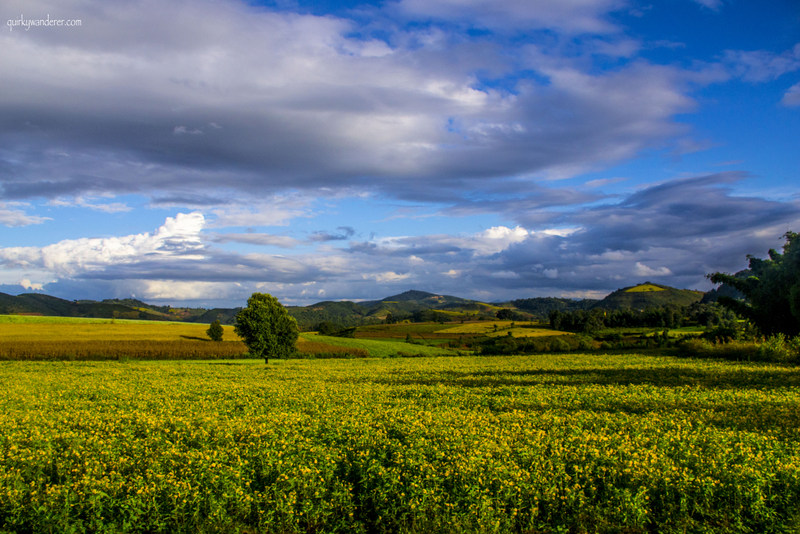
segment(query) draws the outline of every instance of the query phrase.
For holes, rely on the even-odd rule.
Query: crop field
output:
[[[233,326],[224,325],[223,342],[212,342],[205,333],[209,325],[189,323],[127,320],[91,319],[27,316],[0,316],[0,360],[113,360],[126,359],[151,360],[248,358],[247,346],[235,334]],[[302,334],[297,343],[297,349],[303,355],[318,357],[353,357],[386,356],[397,353],[398,348],[408,353],[433,355],[437,349],[428,350],[403,343],[383,344],[379,342],[349,343],[338,338],[324,338],[310,334]]]
[[[800,369],[788,367],[626,355],[552,355],[542,356],[319,360],[250,361],[0,362],[0,531],[21,532],[604,532],[789,532],[800,528]]]

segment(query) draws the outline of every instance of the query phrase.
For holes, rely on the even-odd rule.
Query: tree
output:
[[[719,303],[751,321],[764,335],[784,334],[791,337],[800,334],[800,236],[793,232],[788,232],[783,236],[786,240],[782,254],[770,248],[768,259],[761,259],[748,255],[749,270],[733,275],[717,272],[708,276],[714,284],[726,284],[741,292],[745,297],[743,301],[728,297],[719,297]]]
[[[512,310],[507,308],[503,308],[499,310],[498,310],[496,314],[497,319],[502,320],[510,320],[514,318],[514,314]]]
[[[206,332],[211,340],[217,342],[221,342],[223,338],[223,327],[218,319],[211,323],[209,327]]]
[[[299,335],[297,322],[279,302],[276,298],[268,294],[260,293],[253,293],[247,302],[247,307],[243,309],[236,315],[235,324],[235,332],[241,337],[253,356],[264,357],[266,364],[270,356],[278,358],[291,355],[295,349],[295,344]]]

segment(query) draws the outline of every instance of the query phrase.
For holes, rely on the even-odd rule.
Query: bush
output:
[[[797,361],[800,354],[800,336],[789,340],[784,335],[779,333],[766,339],[760,345],[757,352],[759,360],[774,362],[793,362]]]

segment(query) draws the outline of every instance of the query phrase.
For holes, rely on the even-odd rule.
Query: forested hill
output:
[[[619,289],[593,305],[594,307],[612,310],[629,308],[627,309],[639,310],[670,305],[677,306],[687,306],[702,300],[706,293],[699,291],[682,289],[678,289],[667,286],[645,282],[645,283],[630,287]]]
[[[658,284],[644,283],[613,292],[603,300],[554,298],[553,297],[521,299],[503,303],[488,303],[452,296],[412,290],[378,300],[358,302],[346,301],[326,301],[307,306],[288,306],[289,313],[295,317],[302,328],[307,329],[326,321],[346,326],[397,320],[432,321],[449,321],[474,318],[492,319],[501,311],[521,319],[539,318],[546,319],[551,310],[567,311],[586,310],[596,307],[611,309],[629,308],[642,309],[667,305],[685,306],[701,300],[704,294],[698,291],[676,289]],[[223,308],[209,309],[150,305],[137,299],[111,299],[98,302],[88,300],[70,301],[38,293],[27,293],[16,296],[0,293],[0,314],[27,314],[59,316],[157,320],[181,321],[209,323],[217,319],[231,325],[239,308]]]

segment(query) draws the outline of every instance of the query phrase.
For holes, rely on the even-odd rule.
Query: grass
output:
[[[175,362],[0,362],[0,531],[10,532],[555,532],[795,532],[800,520],[800,369],[780,366],[637,356],[540,356],[330,360]]]
[[[314,340],[332,345],[336,345],[358,349],[366,350],[371,357],[382,358],[388,358],[400,356],[452,356],[454,351],[438,347],[406,343],[402,341],[376,340],[372,339],[330,337],[313,334],[302,334],[300,335],[308,340]]]
[[[665,288],[651,284],[641,284],[628,289],[624,292],[630,293],[645,292],[652,292],[665,291]]]
[[[206,331],[210,325],[205,324],[150,321],[126,321],[118,320],[113,323],[88,321],[64,322],[0,323],[0,342],[32,340],[43,341],[152,341],[178,341],[188,339],[209,340]],[[223,340],[239,340],[234,331],[233,326],[224,325]]]
[[[0,315],[0,325],[5,324],[118,324],[149,324],[153,323],[158,324],[186,324],[188,323],[173,321],[157,321],[143,320],[123,319],[101,318],[67,317],[28,315]]]

